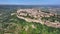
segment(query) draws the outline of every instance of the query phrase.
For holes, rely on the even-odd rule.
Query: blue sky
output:
[[[13,4],[14,4],[17,5],[15,4],[20,5],[60,5],[60,0],[0,0],[0,4],[10,4],[8,5]]]

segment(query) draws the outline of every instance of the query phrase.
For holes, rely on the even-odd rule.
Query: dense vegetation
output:
[[[9,23],[12,23],[12,25],[8,25],[8,26],[12,26],[12,27],[9,28],[9,29],[7,28],[8,30],[12,30],[12,32],[9,32],[10,33],[16,34],[17,32],[18,34],[60,34],[60,29],[59,28],[52,28],[52,27],[49,27],[45,25],[43,25],[38,23],[34,23],[34,22],[26,22],[25,20],[17,18],[15,15],[10,17],[10,19],[12,19],[12,20],[10,20],[7,23],[9,22]],[[6,25],[4,25],[4,27],[8,27]],[[32,27],[33,24],[35,28]],[[16,24],[13,26],[13,23]],[[5,23],[5,24],[7,24]],[[17,28],[17,29],[16,28]],[[27,30],[26,30],[27,29]],[[7,31],[7,30],[6,31]],[[8,33],[8,32],[7,33]]]
[[[9,9],[6,10],[6,8],[2,13],[2,10],[0,10],[0,14],[2,14],[0,18],[0,34],[10,34],[8,33],[13,34],[60,34],[60,28],[57,28],[49,27],[45,25],[39,24],[41,23],[30,22],[26,22],[25,20],[17,18],[16,15],[17,14],[10,16],[12,15],[10,14],[14,12],[14,14],[16,10],[13,11],[12,9],[10,12],[6,12],[10,10],[11,9],[7,10]],[[5,12],[4,13],[4,11],[5,11]],[[12,11],[13,12],[11,12],[11,11]],[[1,28],[2,28],[2,29],[1,30]]]

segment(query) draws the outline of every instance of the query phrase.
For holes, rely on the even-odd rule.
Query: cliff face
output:
[[[60,23],[59,22],[57,23],[51,22],[47,20],[42,20],[42,17],[46,17],[55,16],[55,14],[47,12],[44,12],[39,9],[21,9],[17,11],[17,17],[25,20],[29,22],[35,22],[47,25],[48,26],[59,28],[60,28]]]

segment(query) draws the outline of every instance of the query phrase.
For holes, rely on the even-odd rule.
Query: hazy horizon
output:
[[[0,0],[0,5],[60,5],[60,0]]]

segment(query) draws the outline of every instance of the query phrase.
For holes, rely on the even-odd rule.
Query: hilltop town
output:
[[[51,27],[60,28],[60,19],[59,21],[60,18],[58,18],[56,13],[49,12],[43,11],[39,9],[19,9],[17,12],[17,16],[18,18],[26,20],[28,22],[35,22],[39,23],[44,24]]]
[[[55,7],[55,5],[52,7],[44,7],[46,6],[38,7],[37,5],[37,8],[34,4],[34,6],[31,6],[27,5],[29,6],[25,5],[27,6],[23,5],[24,6],[18,5],[20,6],[16,5],[18,6],[14,5],[9,6],[11,5],[7,6],[8,5],[0,5],[1,9],[0,7],[0,34],[60,34],[60,6],[58,7],[59,6]]]

